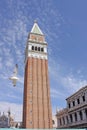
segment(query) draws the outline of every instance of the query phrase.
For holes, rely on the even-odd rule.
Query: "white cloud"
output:
[[[77,74],[77,78],[74,73],[73,75],[71,71],[70,72],[68,71],[65,75],[64,72],[62,70],[62,65],[58,64],[57,62],[52,59],[50,60],[49,69],[51,77],[53,77],[54,80],[55,78],[56,85],[59,84],[57,85],[59,86],[54,86],[54,89],[52,85],[52,87],[51,91],[52,97],[53,97],[57,98],[58,96],[56,95],[61,95],[62,98],[62,95],[70,96],[70,94],[72,94],[77,91],[82,87],[86,86],[87,84],[87,80],[82,78],[81,79],[82,75],[82,73],[80,77],[80,75],[79,73],[79,78]],[[80,74],[82,72],[79,70]],[[67,93],[64,92],[66,91]],[[61,86],[61,90],[60,88]]]
[[[80,88],[86,86],[87,84],[87,80],[83,79],[84,80],[77,78],[76,78],[73,76],[74,77],[70,76],[64,76],[66,77],[62,77],[61,80],[62,84],[65,86],[68,91],[70,91],[70,94],[72,91],[72,93],[79,90]]]
[[[7,115],[8,110],[10,109],[11,110],[11,114],[15,121],[22,121],[22,104],[19,104],[7,102],[0,102],[0,112],[3,113],[3,112]]]
[[[63,92],[58,90],[58,88],[51,88],[51,96],[52,98],[56,98],[56,100],[61,98],[62,99],[66,98],[65,97],[65,93],[63,93]]]

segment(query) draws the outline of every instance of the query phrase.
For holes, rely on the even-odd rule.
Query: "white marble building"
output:
[[[55,115],[53,115],[52,118],[53,128],[57,128],[57,119]]]
[[[67,103],[67,107],[66,108],[62,110],[57,112],[56,117],[57,115],[57,128],[87,128],[87,86],[86,86],[82,88],[78,91],[66,99]]]

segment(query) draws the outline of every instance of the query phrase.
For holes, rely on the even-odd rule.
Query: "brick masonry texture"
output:
[[[52,114],[50,98],[50,88],[48,74],[48,61],[45,59],[41,59],[30,57],[27,60],[27,62],[25,67],[25,71],[24,88],[24,92],[23,109],[23,128],[52,128]]]

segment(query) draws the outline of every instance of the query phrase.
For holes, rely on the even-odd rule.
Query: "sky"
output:
[[[9,109],[11,110],[12,116],[16,121],[21,121],[22,119],[23,96],[24,78],[24,65],[25,49],[28,35],[31,30],[35,20],[37,20],[38,24],[40,28],[44,34],[48,45],[48,55],[49,69],[50,87],[51,99],[52,109],[52,113],[55,114],[56,112],[56,108],[61,109],[67,107],[66,98],[68,97],[81,88],[87,85],[87,29],[87,1],[85,0],[29,0],[0,0],[0,110],[3,114],[4,111],[6,114]],[[21,79],[17,83],[17,87],[13,87],[12,83],[9,79],[13,72],[16,63],[18,66],[18,77]]]

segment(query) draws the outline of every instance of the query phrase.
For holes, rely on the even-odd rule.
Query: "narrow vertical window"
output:
[[[72,114],[70,114],[70,121],[73,122]]]
[[[37,47],[35,47],[36,52],[37,51]]]
[[[70,109],[71,106],[69,102],[68,106]]]
[[[40,47],[38,47],[38,51],[40,51]]]
[[[73,106],[75,106],[75,101],[73,101]]]
[[[83,102],[85,101],[85,96],[86,95],[82,96]]]
[[[77,98],[77,103],[80,104],[80,100],[78,99]]]
[[[83,119],[82,111],[79,112],[80,118],[82,121]]]
[[[62,125],[61,118],[60,119],[60,125]]]
[[[65,120],[63,116],[63,123],[65,126]]]
[[[77,114],[76,111],[74,117],[75,115],[75,121],[77,121]]]
[[[87,120],[87,109],[85,109],[86,118]]]
[[[32,46],[32,50],[34,50],[34,46]]]
[[[45,51],[44,50],[44,48],[41,48],[41,52]]]
[[[67,125],[69,122],[68,115],[67,117],[66,115]]]

